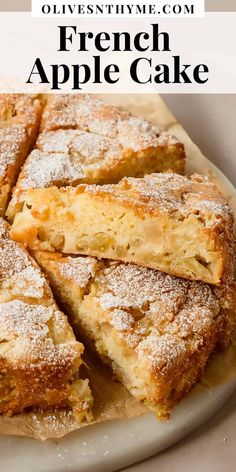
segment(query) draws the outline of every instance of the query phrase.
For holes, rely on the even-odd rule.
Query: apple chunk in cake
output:
[[[152,174],[143,178],[124,178],[119,184],[101,186],[95,185],[80,185],[76,187],[39,189],[29,190],[25,193],[25,202],[21,212],[16,214],[11,231],[12,238],[23,242],[31,249],[52,251],[57,250],[69,254],[82,254],[125,261],[164,271],[173,275],[214,284],[219,284],[233,273],[233,216],[230,208],[213,183],[205,177],[195,175],[190,178],[170,173]]]
[[[81,421],[91,416],[92,397],[87,380],[79,379],[79,368],[82,362],[83,345],[77,342],[65,315],[58,308],[54,301],[49,287],[39,268],[23,247],[9,238],[8,225],[0,218],[0,414],[10,415],[21,412],[29,408],[49,409],[54,408],[67,408],[73,411]]]
[[[43,101],[34,95],[12,94],[4,94],[0,96],[0,216],[4,215],[9,198],[11,190],[15,184],[20,169],[26,158],[36,138],[40,120],[43,105]]]
[[[109,364],[117,376],[134,396],[141,400],[161,417],[168,416],[171,409],[191,388],[202,375],[207,362],[213,351],[226,346],[235,327],[236,315],[236,294],[234,284],[220,288],[201,283],[178,278],[153,270],[131,264],[101,260],[89,257],[77,256],[63,256],[62,254],[36,251],[34,256],[47,275],[54,291],[65,310],[68,310],[72,325],[78,328],[85,342],[94,348],[104,362]]]

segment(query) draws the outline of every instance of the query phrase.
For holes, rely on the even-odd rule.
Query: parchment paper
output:
[[[191,140],[183,128],[176,120],[160,97],[156,95],[102,95],[103,100],[110,103],[124,106],[132,112],[148,119],[162,126],[176,136],[184,143],[187,156],[187,174],[198,172],[209,176],[215,181],[220,190],[228,199],[236,215],[236,191],[233,186],[228,180],[211,162],[206,159],[198,148]],[[147,411],[145,407],[131,396],[121,384],[113,378],[111,373],[87,353],[84,359],[85,363],[82,368],[81,375],[85,378],[89,378],[90,384],[94,398],[93,419],[90,424],[98,422],[111,420],[122,417],[130,417],[143,414]],[[79,423],[71,412],[56,411],[44,413],[26,413],[10,417],[0,416],[0,434],[26,436],[44,440],[48,438],[59,438],[75,430],[88,425],[88,423]],[[192,391],[190,395],[196,395],[200,392],[220,384],[225,383],[236,377],[236,340],[222,353],[216,355],[210,362],[202,380]]]

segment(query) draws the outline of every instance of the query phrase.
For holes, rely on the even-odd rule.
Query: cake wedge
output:
[[[15,183],[21,168],[36,139],[43,107],[44,101],[39,95],[13,94],[2,94],[0,97],[0,216],[4,216],[5,212],[10,196],[11,191]]]
[[[35,409],[46,410],[60,409],[72,411],[80,421],[91,418],[92,396],[87,380],[79,378],[79,369],[82,362],[83,345],[76,341],[75,337],[66,317],[58,308],[54,300],[50,289],[41,271],[35,262],[21,245],[11,240],[9,236],[9,227],[4,220],[0,218],[0,414],[11,415]]]
[[[42,117],[41,131],[34,149],[27,159],[19,176],[7,214],[11,221],[24,201],[24,190],[31,188],[42,188],[49,187],[54,185],[58,187],[70,185],[75,186],[81,183],[92,184],[118,183],[124,176],[141,176],[154,172],[164,172],[170,169],[183,175],[185,166],[185,155],[184,146],[175,136],[146,120],[132,115],[122,108],[108,105],[99,100],[87,95],[57,95],[49,97]]]
[[[192,280],[199,280],[213,284],[220,284],[233,275],[234,258],[233,245],[233,214],[229,206],[214,184],[206,177],[195,175],[189,178],[172,173],[149,174],[143,178],[124,178],[119,184],[99,186],[95,185],[80,185],[76,187],[37,189],[30,189],[25,192],[23,209],[15,216],[11,230],[12,238],[21,242],[31,249],[38,250],[60,251],[69,254],[82,254],[134,263]]]
[[[185,156],[184,145],[167,131],[140,117],[134,116],[125,109],[121,107],[109,105],[91,95],[76,94],[49,95],[41,122],[41,132],[53,132],[61,130],[79,130],[91,134],[86,136],[89,148],[94,147],[90,158],[86,154],[86,145],[82,150],[85,154],[82,164],[90,164],[89,177],[95,179],[94,183],[113,183],[125,176],[140,176],[152,172],[161,172],[171,169],[176,172],[182,174],[185,167]],[[96,154],[99,138],[102,148],[112,148],[116,155],[115,159],[110,159],[110,170],[102,167],[98,181],[99,168],[100,162],[97,163],[98,169],[91,165],[96,163]],[[71,146],[72,150],[71,154],[76,151],[76,139]],[[55,143],[57,134],[52,134]],[[58,148],[58,144],[53,144],[54,148]],[[93,138],[95,145],[90,142]],[[95,142],[94,134],[97,138]],[[88,181],[85,183],[93,183]]]
[[[7,213],[8,217],[12,220],[24,201],[24,191],[30,188],[44,188],[52,186],[60,187],[69,185],[75,186],[81,183],[94,184],[116,183],[125,176],[137,176],[156,171],[166,171],[171,168],[182,173],[184,166],[184,154],[180,161],[176,150],[179,145],[176,139],[164,132],[157,134],[147,131],[143,137],[143,144],[134,149],[125,146],[122,140],[122,136],[112,138],[84,131],[71,129],[42,132],[38,138],[35,148],[28,157],[19,176]],[[137,131],[140,139],[140,132]],[[146,149],[144,144],[146,139]]]
[[[184,280],[160,272],[135,265],[80,256],[67,256],[57,253],[35,251],[34,256],[46,274],[57,299],[70,318],[71,323],[79,332],[85,344],[99,355],[103,362],[111,367],[118,378],[136,398],[143,402],[161,418],[168,417],[172,409],[186,394],[201,377],[212,353],[226,347],[235,330],[236,318],[236,292],[234,283],[220,287],[214,287],[203,283]]]

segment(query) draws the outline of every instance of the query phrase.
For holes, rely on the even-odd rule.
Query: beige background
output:
[[[0,11],[30,11],[31,7],[31,0],[0,0]],[[209,11],[236,11],[236,1],[234,0],[205,0],[206,10]]]
[[[236,436],[236,392],[222,409],[209,420],[206,425],[200,428],[194,433],[176,445],[159,454],[145,461],[123,470],[123,472],[219,472],[235,472],[236,468],[236,446],[235,442]]]
[[[236,185],[236,94],[217,94],[205,95],[201,94],[175,95],[162,95],[162,97],[178,120],[186,130],[193,140],[200,148],[203,153],[208,158],[224,172],[234,185]]]

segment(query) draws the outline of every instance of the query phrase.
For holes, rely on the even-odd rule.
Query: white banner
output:
[[[122,18],[100,19],[66,19],[32,18],[30,13],[0,13],[0,91],[35,91],[95,93],[152,93],[156,91],[160,93],[236,93],[236,46],[235,35],[236,13],[220,13],[206,13],[204,18],[181,19],[176,20],[163,18],[157,22],[146,18],[126,19]]]
[[[79,17],[117,17],[137,17],[144,16],[160,18],[163,17],[200,17],[204,16],[204,0],[131,0],[130,2],[121,0],[107,0],[103,1],[99,0],[86,0],[79,2],[75,2],[68,0],[32,0],[32,16],[35,17]]]

